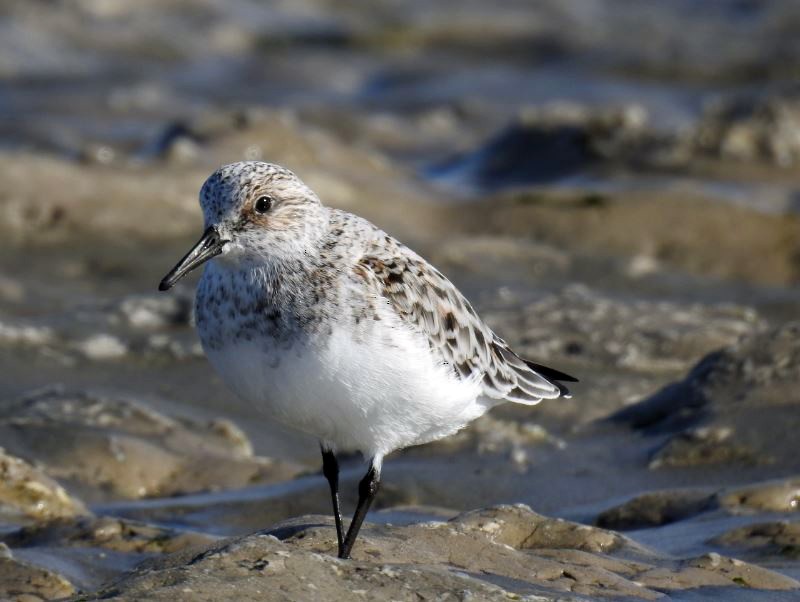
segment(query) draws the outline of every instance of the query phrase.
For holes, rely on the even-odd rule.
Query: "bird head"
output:
[[[206,180],[200,192],[200,203],[203,211],[205,230],[200,239],[185,256],[161,281],[159,290],[167,290],[185,275],[213,258],[228,265],[289,259],[305,252],[320,238],[325,222],[324,209],[315,193],[290,171],[277,165],[263,162],[248,161],[235,163],[221,167]]]

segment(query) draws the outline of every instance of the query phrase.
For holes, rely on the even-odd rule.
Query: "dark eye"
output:
[[[261,214],[265,213],[270,210],[273,204],[273,199],[268,196],[261,196],[255,201],[254,208],[255,212]]]

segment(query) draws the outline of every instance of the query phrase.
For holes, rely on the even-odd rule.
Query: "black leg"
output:
[[[339,557],[345,559],[349,558],[353,546],[368,510],[378,490],[380,481],[380,469],[376,465],[375,458],[371,463],[368,471],[364,478],[360,481],[358,490],[359,494],[358,504],[344,541],[343,547],[340,551]]]
[[[338,554],[341,558],[343,551],[343,528],[339,504],[338,487],[339,466],[334,451],[321,447],[323,463],[323,474],[328,481],[330,487],[333,510],[337,534],[338,548]]]

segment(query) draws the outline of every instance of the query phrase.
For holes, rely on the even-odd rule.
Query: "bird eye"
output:
[[[265,213],[270,210],[273,204],[273,199],[268,196],[261,196],[255,201],[254,208],[255,212],[261,214]]]

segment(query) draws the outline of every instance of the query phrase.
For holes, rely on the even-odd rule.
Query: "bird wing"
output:
[[[381,239],[371,242],[357,262],[356,269],[360,276],[373,281],[379,293],[403,321],[426,338],[433,352],[452,368],[459,379],[478,378],[482,380],[483,392],[487,397],[512,401],[525,404],[535,404],[543,399],[569,395],[567,390],[558,380],[576,381],[573,377],[549,368],[523,360],[481,320],[470,304],[451,282],[424,259],[388,235],[384,235]]]

